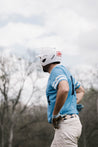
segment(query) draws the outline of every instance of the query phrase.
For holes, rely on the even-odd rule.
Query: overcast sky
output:
[[[39,48],[46,47],[51,47],[56,48],[62,50],[63,54],[63,62],[69,64],[67,65],[86,64],[93,64],[98,63],[98,7],[98,0],[0,0],[0,50],[2,51],[6,49],[7,49],[7,51],[15,52],[19,54],[24,54],[26,49],[29,48],[33,50],[38,50]]]

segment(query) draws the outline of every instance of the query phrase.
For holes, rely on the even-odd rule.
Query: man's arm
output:
[[[76,88],[76,94],[77,100],[77,104],[79,104],[83,97],[85,93],[84,89],[81,85],[77,90]]]
[[[53,113],[53,115],[57,115],[64,104],[67,98],[69,90],[69,85],[67,81],[66,80],[62,80],[58,85],[58,89],[57,94],[56,101]]]

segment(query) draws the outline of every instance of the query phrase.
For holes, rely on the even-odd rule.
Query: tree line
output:
[[[24,61],[20,59],[16,59],[14,58],[12,63],[12,58],[8,58],[10,59],[3,57],[0,58],[0,147],[50,147],[54,134],[54,130],[52,126],[47,121],[47,108],[44,106],[38,105],[40,106],[35,106],[32,102],[29,106],[28,104],[36,92],[38,93],[40,89],[36,88],[34,83],[36,80],[32,79],[32,72],[33,74],[35,68],[35,64],[32,62]],[[79,147],[98,147],[98,91],[93,89],[89,89],[91,90],[87,91],[82,102],[83,106],[84,104],[84,109],[79,113],[80,117],[83,127],[83,129],[81,137],[79,141]],[[21,100],[23,96],[23,91],[28,92],[25,88],[26,80],[30,77],[32,81],[33,80],[32,89],[30,94],[28,97],[28,99],[25,104]],[[39,100],[41,95],[39,94],[40,95],[36,98]]]
[[[24,112],[20,113],[24,106],[20,103],[18,103],[17,107],[14,114],[15,122],[13,122],[13,134],[12,147],[41,147],[45,146],[46,147],[50,147],[54,134],[54,130],[52,126],[52,125],[47,122],[47,108],[42,106],[38,106],[28,107]],[[97,147],[98,145],[98,109],[97,105],[98,97],[98,91],[93,90],[95,89],[90,89],[86,94],[83,101],[84,109],[79,113],[80,117],[83,127],[82,134],[79,140],[79,147]],[[6,115],[5,114],[4,122],[3,131],[0,125],[0,146],[2,147],[2,136],[3,134],[4,147],[8,147],[9,146],[10,128],[12,124],[12,121],[10,117],[12,115],[11,113],[11,109],[13,108],[10,108]],[[0,104],[0,112],[2,112],[2,107],[6,104],[2,104],[1,106]],[[11,105],[9,106],[12,107]],[[1,117],[0,120],[1,122]]]

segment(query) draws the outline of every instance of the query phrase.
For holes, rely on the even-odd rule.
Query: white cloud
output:
[[[42,34],[43,30],[44,29],[39,26],[31,25],[31,24],[15,23],[9,23],[8,25],[2,28],[0,28],[0,46],[7,46],[5,47],[10,46],[12,46],[14,44],[20,44],[25,45],[27,43],[28,45],[29,40],[33,42],[33,38],[34,39],[38,36]]]
[[[84,57],[82,58],[86,60],[87,56],[88,53],[91,58],[92,54],[94,54],[94,55],[96,61],[96,56],[95,54],[98,54],[98,52],[93,52],[93,47],[96,48],[98,47],[98,42],[96,38],[98,38],[98,30],[96,34],[95,34],[98,24],[97,14],[98,11],[97,0],[91,0],[87,1],[83,0],[77,1],[79,0],[69,0],[71,1],[63,0],[11,0],[3,0],[1,4],[0,5],[0,20],[1,18],[2,27],[0,27],[0,46],[8,47],[9,48],[13,47],[17,49],[16,45],[21,46],[25,48],[30,48],[35,49],[33,48],[48,47],[54,47],[62,49],[63,53],[67,55],[74,56],[79,55]],[[28,23],[22,21],[22,17],[32,19],[32,16],[38,16],[43,16],[37,18],[40,19],[44,18],[43,23],[42,25],[34,24],[27,19]],[[10,14],[15,20],[14,16],[16,15],[21,16],[21,18],[18,22],[13,21],[9,18]],[[4,27],[2,22],[4,22],[5,20],[5,23]],[[84,50],[86,50],[86,52],[84,55]],[[35,21],[37,21],[36,18]],[[7,19],[8,22],[6,22]],[[90,53],[89,51],[90,48]]]
[[[20,14],[24,16],[28,17],[32,15],[37,14],[35,15],[42,13],[46,10],[47,10],[47,6],[51,5],[51,2],[50,1],[40,0],[42,1],[38,0],[24,0],[26,1],[22,0],[3,0],[0,7],[0,14],[4,14],[8,15],[13,13],[18,14]]]
[[[78,38],[81,32],[88,32],[94,28],[97,27],[91,23],[87,22],[85,18],[81,17],[79,17],[79,15],[73,11],[69,9],[63,9],[65,8],[61,9],[62,8],[55,10],[50,11],[52,12],[47,12],[46,19],[46,23],[45,30],[49,32],[54,32],[56,33],[56,37],[55,38],[58,36],[59,39],[56,42],[57,46],[60,48],[65,49],[65,53],[67,54],[71,54],[71,56],[73,52],[73,56],[75,53],[75,55],[79,53],[78,45],[77,41],[78,43]]]
[[[79,43],[81,49],[82,47],[82,50],[89,50],[89,51],[93,49],[93,51],[97,50],[98,52],[98,29],[94,29],[88,32],[82,32],[79,37]]]

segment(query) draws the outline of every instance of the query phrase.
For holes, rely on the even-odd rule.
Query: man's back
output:
[[[76,108],[76,94],[75,87],[78,85],[79,87],[80,85],[79,86],[78,82],[76,86],[75,84],[75,80],[67,69],[62,65],[56,65],[52,70],[50,74],[50,75],[47,86],[46,92],[48,103],[48,121],[51,122],[53,110],[55,105],[56,98],[58,85],[62,80],[66,80],[67,81],[69,85],[69,89],[68,96],[65,103],[61,109],[60,112],[61,115],[70,114],[78,114],[78,112]]]

